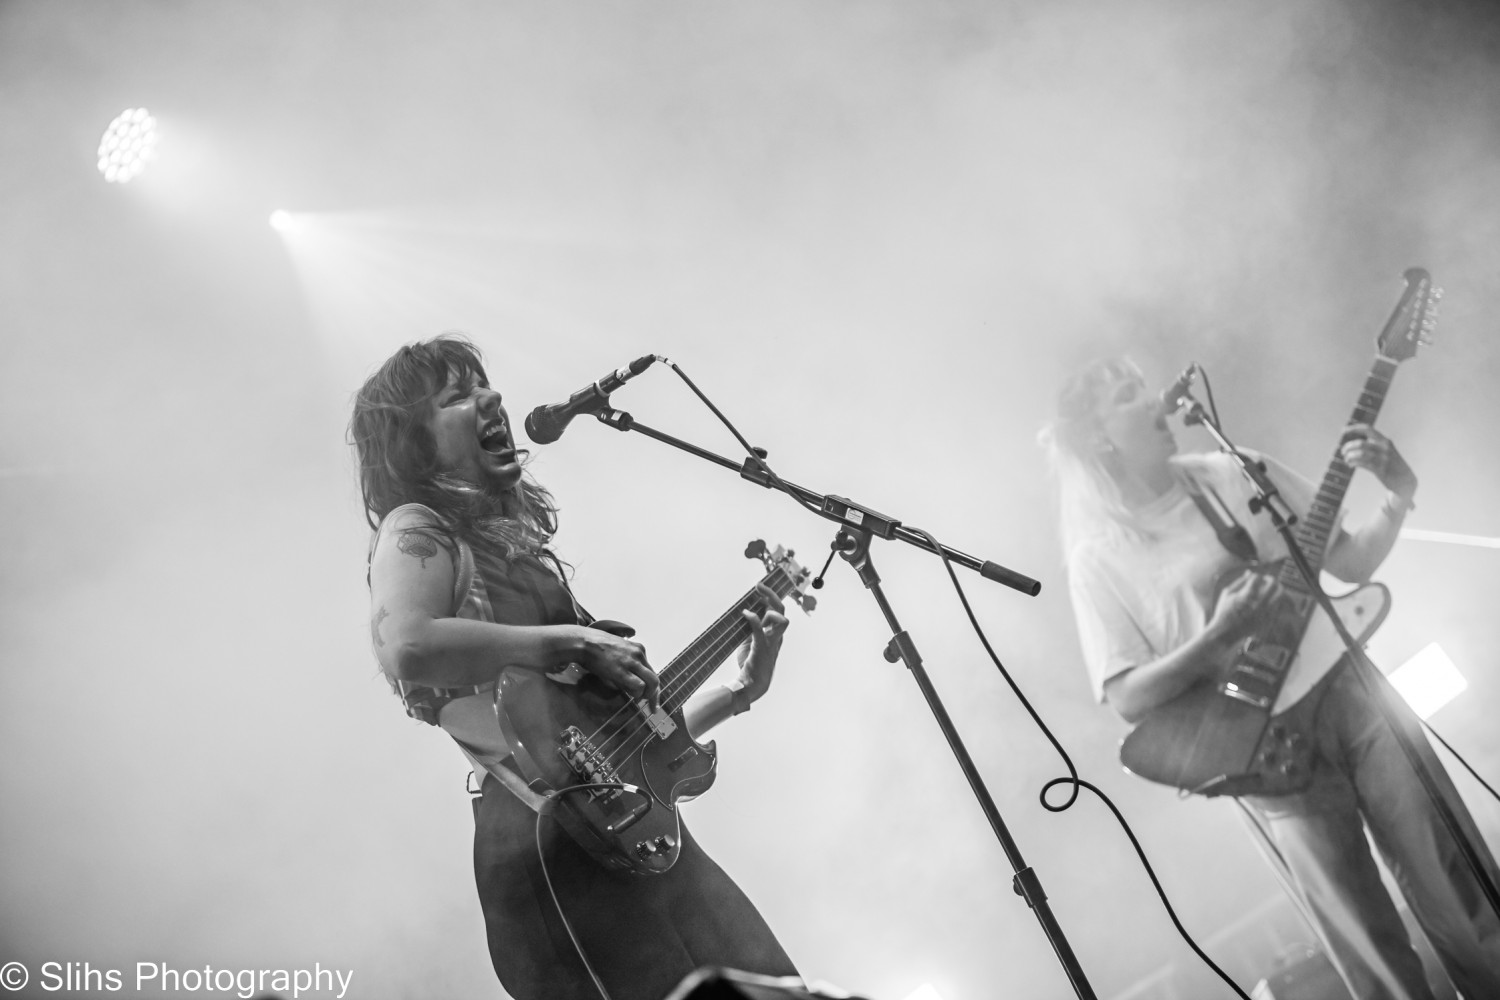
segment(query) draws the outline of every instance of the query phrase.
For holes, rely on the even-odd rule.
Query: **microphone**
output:
[[[646,355],[611,373],[571,395],[566,401],[538,406],[529,413],[524,422],[525,432],[532,442],[538,445],[550,444],[558,440],[571,420],[578,415],[597,412],[608,404],[608,395],[642,372],[659,358],[654,355]]]
[[[1179,410],[1190,391],[1191,384],[1200,370],[1197,363],[1192,363],[1182,372],[1172,384],[1162,390],[1158,397],[1160,407],[1165,415],[1172,415]]]

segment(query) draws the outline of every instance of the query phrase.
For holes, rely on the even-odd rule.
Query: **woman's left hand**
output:
[[[1386,488],[1404,501],[1410,501],[1417,487],[1417,477],[1404,458],[1389,439],[1369,425],[1354,424],[1346,428],[1340,447],[1340,457],[1346,464],[1372,472]]]
[[[751,702],[762,696],[771,684],[784,633],[788,625],[783,602],[769,587],[761,584],[756,587],[768,606],[764,615],[758,615],[746,608],[742,613],[751,630],[750,640],[738,650],[738,661],[740,668],[740,684]]]

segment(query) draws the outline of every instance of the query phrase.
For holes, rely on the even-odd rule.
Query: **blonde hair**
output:
[[[1143,531],[1123,497],[1115,473],[1116,462],[1098,416],[1099,395],[1109,380],[1123,376],[1142,377],[1139,367],[1126,356],[1099,360],[1087,365],[1064,383],[1057,397],[1056,416],[1038,433],[1038,442],[1047,456],[1059,499],[1059,527],[1065,564],[1080,543],[1096,539],[1111,541],[1142,537]]]

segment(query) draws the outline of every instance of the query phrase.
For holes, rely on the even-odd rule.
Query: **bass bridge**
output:
[[[618,772],[607,758],[577,726],[571,724],[559,735],[557,752],[578,779],[580,784],[621,784],[621,779]],[[612,800],[620,796],[621,788],[591,788],[587,794],[592,799]]]

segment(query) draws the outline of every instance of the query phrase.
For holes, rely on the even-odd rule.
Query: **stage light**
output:
[[[1389,675],[1389,680],[1421,719],[1427,719],[1468,687],[1467,681],[1438,643],[1432,643],[1413,656]]]
[[[931,984],[924,983],[913,992],[907,996],[904,1000],[942,1000],[941,996]]]
[[[274,229],[278,231],[285,231],[291,227],[293,221],[291,215],[284,210],[278,209],[271,212],[268,221],[269,225]]]
[[[102,137],[98,152],[98,168],[108,183],[125,183],[137,175],[154,158],[157,139],[155,118],[144,108],[133,108],[124,111],[112,121]]]

